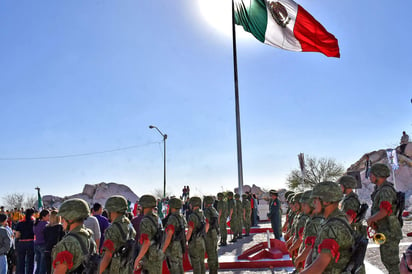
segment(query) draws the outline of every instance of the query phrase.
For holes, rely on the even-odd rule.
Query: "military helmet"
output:
[[[233,192],[229,191],[230,192],[227,192],[228,197],[233,197],[234,193],[233,195]]]
[[[177,198],[173,197],[175,198],[171,198],[168,203],[171,209],[172,208],[179,209],[181,208],[183,203],[181,199]]]
[[[381,177],[386,178],[390,176],[390,170],[387,165],[380,163],[375,163],[377,164],[372,165],[370,172],[376,176],[377,177]]]
[[[285,199],[287,200],[290,195],[293,194],[294,194],[294,192],[289,190],[290,191],[286,191],[284,195]]]
[[[106,200],[105,207],[109,212],[114,212],[125,213],[127,210],[128,206],[127,201],[123,196],[119,195],[114,195],[110,197]]]
[[[300,203],[300,200],[303,194],[303,192],[297,192],[299,193],[295,193],[294,197],[293,195],[292,203]]]
[[[295,193],[291,194],[290,194],[287,199],[288,203],[293,203],[293,199],[295,195]]]
[[[152,195],[142,195],[139,200],[139,204],[144,208],[152,208],[156,207],[156,198]]]
[[[319,184],[315,185],[312,191],[311,198],[318,198],[326,202],[336,202],[340,201],[343,197],[342,189],[340,187],[337,183],[329,181],[324,181],[326,182],[317,183]]]
[[[193,207],[198,206],[200,207],[201,205],[201,198],[196,196],[192,197],[189,200],[189,205],[190,203]]]
[[[90,210],[88,204],[82,199],[76,198],[72,198],[74,199],[70,199],[63,202],[60,207],[57,216],[60,216],[67,220],[75,221],[79,220],[83,220],[87,218],[90,214]]]
[[[310,204],[311,200],[312,200],[311,198],[312,190],[306,190],[308,191],[304,191],[300,199],[300,203],[305,203]]]
[[[242,200],[247,199],[248,195],[244,193],[243,195],[242,193]]]
[[[237,199],[241,197],[240,196],[237,192],[234,196],[236,200]]]
[[[224,196],[222,192],[219,192],[217,195],[218,198],[223,198]]]
[[[342,185],[346,188],[350,188],[353,189],[357,187],[357,182],[355,178],[353,176],[349,175],[344,175],[338,179],[338,184]]]
[[[211,196],[208,196],[204,197],[204,204],[207,205],[213,204],[214,200],[215,199]]]

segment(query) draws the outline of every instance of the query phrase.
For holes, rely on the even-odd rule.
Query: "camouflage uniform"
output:
[[[227,210],[227,204],[223,199],[223,193],[218,193],[218,199],[217,209],[220,214],[219,224],[220,236],[220,244],[223,246],[225,246],[227,241],[227,228],[226,221],[228,213]]]
[[[242,228],[243,210],[242,203],[240,200],[240,196],[239,194],[235,194],[235,204],[234,213],[236,210],[236,214],[234,219],[235,223],[235,227],[233,230],[233,232],[236,238],[242,238]]]
[[[185,237],[185,229],[186,223],[184,218],[179,211],[182,206],[182,200],[175,198],[171,198],[168,205],[172,208],[178,209],[175,213],[171,213],[167,218],[167,222],[165,226],[166,234],[170,228],[173,232],[173,236],[171,241],[166,250],[167,264],[169,268],[170,273],[182,274],[184,273],[183,264],[183,250],[186,246]]]
[[[94,253],[96,252],[96,244],[93,239],[91,230],[86,228],[84,225],[79,225],[70,231],[70,224],[68,224],[68,228],[69,232],[64,236],[62,240],[58,242],[52,251],[53,269],[59,264],[65,263],[68,267],[68,272],[75,270],[80,267],[85,258],[82,249],[82,244]],[[86,202],[81,199],[69,199],[60,206],[58,216],[61,216],[68,221],[84,220],[89,214],[89,208]],[[74,233],[78,237],[72,236]]]
[[[162,274],[162,264],[165,258],[165,257],[162,251],[159,247],[160,243],[156,242],[156,235],[158,231],[158,216],[151,211],[144,215],[140,225],[140,245],[144,245],[143,244],[145,240],[150,240],[150,246],[148,250],[145,254],[142,260],[143,266],[143,273],[158,274]],[[156,200],[154,196],[148,195],[143,195],[139,201],[143,209],[146,208],[154,208],[156,205]]]
[[[205,207],[204,212],[207,224],[209,222],[209,229],[206,235],[205,240],[206,251],[208,258],[207,258],[209,273],[218,273],[218,259],[217,248],[218,226],[217,221],[218,223],[218,213],[214,207],[212,206],[213,202],[213,197],[208,196],[204,198]]]
[[[312,256],[312,262],[316,260],[320,253],[330,253],[332,258],[327,266],[322,273],[334,273],[338,274],[343,273],[344,268],[346,267],[351,257],[351,249],[354,241],[350,227],[345,213],[344,213],[337,208],[332,212],[331,212],[322,224],[314,245]],[[324,202],[339,202],[343,196],[342,191],[339,185],[333,182],[321,182],[315,186],[312,192],[311,198],[318,198]]]
[[[124,215],[126,212],[128,207],[127,200],[123,196],[117,195],[113,195],[106,201],[105,208],[110,212],[118,212],[122,215],[113,220],[109,227],[105,231],[105,240],[102,247],[104,257],[105,252],[109,252],[113,254],[110,263],[109,267],[105,269],[104,273],[122,273],[127,274],[133,272],[133,265],[129,264],[125,265],[121,263],[121,259],[120,255],[116,252],[125,244],[127,240],[135,238],[136,233],[129,219]]]
[[[321,226],[321,225],[324,221],[324,217],[321,215],[314,215],[309,218],[308,218],[304,227],[302,239],[302,244],[301,248],[308,247],[312,249],[315,243],[315,241],[320,230]],[[310,264],[312,258],[307,259],[307,263]]]
[[[188,245],[190,261],[193,268],[193,274],[204,274],[205,272],[204,257],[205,259],[205,246],[204,235],[202,235],[202,221],[206,222],[205,221],[203,213],[200,208],[196,208],[191,214],[189,218],[188,226],[194,228]],[[192,197],[189,201],[192,207],[201,206],[201,199],[198,197]]]
[[[388,212],[390,214],[377,222],[376,223],[376,232],[385,234],[386,239],[385,243],[380,245],[380,253],[382,262],[390,274],[395,273],[399,273],[399,243],[402,238],[402,233],[400,224],[397,218],[392,212],[396,212],[396,201],[397,197],[392,183],[385,181],[384,183],[376,187],[371,197],[373,203],[371,209],[371,215],[376,214],[381,208],[385,208]],[[383,164],[374,164],[371,169],[371,173],[378,177],[388,178],[390,174],[389,168]]]
[[[250,232],[251,222],[251,217],[250,219],[251,213],[251,204],[249,200],[248,201],[247,196],[248,195],[244,194],[242,196],[242,204],[243,212],[242,216],[243,220],[243,224],[245,228],[245,236],[249,236]]]
[[[233,237],[234,238],[230,241],[232,242],[236,242],[236,237],[234,237],[235,228],[236,224],[235,223],[233,228],[233,223],[237,222],[236,221],[236,217],[235,202],[233,198],[233,192],[228,192],[227,209],[228,215],[230,218],[230,229],[232,233]],[[232,210],[232,215],[230,215],[231,213]]]

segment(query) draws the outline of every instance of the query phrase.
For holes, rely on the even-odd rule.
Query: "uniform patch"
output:
[[[339,248],[339,244],[333,239],[324,239],[318,248],[318,253],[321,253],[322,248],[323,249],[327,249],[331,251],[332,258],[335,258],[335,262],[337,262],[339,259],[340,255]]]
[[[383,201],[382,203],[381,201],[380,208],[381,209],[383,209],[389,213],[387,214],[388,216],[392,214],[392,212],[393,212],[391,203],[390,203],[387,201]]]
[[[112,253],[116,250],[115,249],[113,241],[112,241],[109,239],[108,239],[104,241],[103,248],[104,248],[110,252]]]
[[[57,265],[57,263],[61,264],[66,263],[67,266],[69,270],[73,267],[73,255],[68,251],[63,251],[58,253],[54,261],[53,262],[53,268],[55,269]]]
[[[142,233],[140,238],[139,243],[142,244],[146,241],[150,241],[149,240],[148,234],[144,233]]]

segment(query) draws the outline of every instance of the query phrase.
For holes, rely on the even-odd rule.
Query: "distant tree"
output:
[[[163,189],[159,189],[157,188],[153,190],[152,195],[153,195],[157,198],[163,198]],[[169,197],[173,195],[171,192],[167,192],[166,190],[166,197]]]
[[[2,197],[2,200],[4,204],[5,208],[11,209],[16,208],[21,209],[19,208],[23,207],[24,198],[24,194],[20,193],[11,193],[13,194],[8,194]]]
[[[345,170],[343,166],[335,161],[334,159],[324,158],[317,159],[317,158],[308,156],[305,160],[305,177],[302,181],[302,174],[300,169],[293,169],[287,178],[287,184],[289,189],[298,190],[300,191],[305,189],[312,188],[317,184],[323,181],[334,181],[344,174]]]
[[[30,195],[32,196],[27,196],[24,201],[23,203],[23,207],[26,208],[30,208],[34,207],[37,208],[37,195]]]

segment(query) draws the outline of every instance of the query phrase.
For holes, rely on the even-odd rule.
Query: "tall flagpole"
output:
[[[239,195],[242,196],[243,188],[243,173],[242,158],[241,135],[240,117],[239,100],[238,81],[237,62],[236,39],[235,23],[234,6],[234,0],[232,0],[232,29],[233,51],[234,74],[235,94],[235,98],[236,120],[236,125],[237,147],[238,169],[238,179]]]

